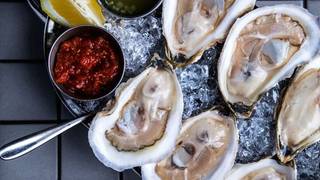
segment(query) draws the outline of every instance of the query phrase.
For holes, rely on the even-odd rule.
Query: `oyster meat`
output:
[[[245,15],[234,24],[228,36],[222,51],[218,65],[218,76],[219,86],[224,98],[238,117],[249,117],[253,109],[254,105],[264,93],[273,87],[280,81],[291,76],[297,66],[307,62],[316,54],[320,40],[320,31],[315,17],[306,10],[300,7],[292,5],[277,5],[275,6],[258,8]]]
[[[277,121],[277,136],[278,140],[277,153],[280,160],[285,163],[293,159],[297,153],[315,142],[320,140],[320,56],[317,56],[314,60],[299,71],[286,91],[285,95],[278,107],[278,113],[276,117]]]
[[[256,0],[164,0],[163,5],[163,29],[167,44],[167,54],[170,59],[176,59],[180,56],[186,61],[181,63],[186,65],[199,59],[202,55],[203,51],[218,42],[224,40],[231,26],[237,18],[254,7]]]
[[[176,76],[173,70],[167,67],[149,67],[138,76],[130,80],[117,89],[115,103],[104,111],[98,113],[94,119],[89,131],[89,142],[96,157],[107,166],[119,171],[141,165],[158,161],[168,155],[175,146],[175,141],[180,129],[183,109],[183,97],[181,89]]]
[[[264,159],[257,162],[252,163],[248,164],[240,164],[242,165],[237,164],[228,174],[225,179],[226,180],[295,180],[297,179],[296,170],[294,163],[291,163],[293,167],[279,164],[278,162],[272,159]]]
[[[238,134],[235,123],[234,118],[223,115],[217,110],[211,110],[189,119],[184,123],[179,136],[176,142],[176,146],[172,154],[156,164],[149,164],[142,166],[142,173],[143,179],[150,180],[155,180],[160,179],[165,180],[169,180],[173,179],[177,180],[206,179],[222,179],[226,173],[232,168],[235,160],[238,147]]]

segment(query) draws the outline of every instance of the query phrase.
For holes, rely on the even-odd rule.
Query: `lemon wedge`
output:
[[[41,7],[44,12],[52,19],[58,23],[62,24],[66,26],[88,25],[88,24],[92,25],[103,26],[105,19],[103,15],[102,10],[100,6],[96,0],[41,0]]]

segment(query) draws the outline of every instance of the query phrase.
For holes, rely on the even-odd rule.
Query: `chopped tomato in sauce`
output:
[[[100,96],[112,86],[120,70],[119,67],[119,60],[120,56],[112,43],[103,36],[96,36],[85,34],[81,36],[77,36],[65,41],[60,46],[56,58],[54,69],[54,78],[57,84],[61,85],[67,93],[79,98],[96,98]]]

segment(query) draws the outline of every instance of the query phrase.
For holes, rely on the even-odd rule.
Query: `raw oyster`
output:
[[[278,106],[278,114],[276,115],[277,123],[277,153],[280,160],[285,163],[293,159],[296,154],[315,142],[320,140],[320,64],[320,55],[299,71],[286,91],[284,97]]]
[[[238,117],[248,117],[251,115],[254,105],[264,93],[273,87],[280,81],[291,76],[296,67],[309,61],[317,52],[320,40],[320,31],[315,17],[306,10],[297,6],[287,4],[258,8],[245,15],[234,24],[228,36],[222,51],[218,64],[218,75],[219,87],[225,100]]]
[[[211,110],[189,119],[183,124],[175,149],[171,155],[156,164],[149,164],[142,166],[142,173],[143,179],[150,180],[155,180],[159,179],[166,180],[173,179],[177,180],[188,179],[222,179],[224,176],[233,166],[238,148],[238,134],[235,123],[234,118],[223,115],[217,110]]]
[[[183,110],[183,97],[181,89],[174,71],[170,68],[157,66],[148,68],[136,77],[130,80],[119,88],[116,93],[116,97],[114,105],[99,113],[95,117],[89,131],[89,142],[92,149],[97,158],[105,165],[119,171],[141,165],[158,161],[164,158],[171,152],[175,145],[175,141],[180,129]]]
[[[256,0],[164,0],[163,5],[163,32],[167,42],[167,56],[178,66],[183,66],[194,62],[198,60],[206,49],[220,41],[224,40],[231,26],[237,18],[254,7]],[[180,56],[183,59],[181,64],[176,61]]]
[[[225,180],[279,180],[293,180],[297,179],[296,170],[294,163],[290,166],[283,165],[279,164],[275,160],[271,159],[265,159],[254,163],[237,165],[232,169],[226,177]]]

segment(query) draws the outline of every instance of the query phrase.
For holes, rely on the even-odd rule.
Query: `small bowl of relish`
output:
[[[56,88],[66,96],[79,101],[99,100],[108,96],[113,93],[123,78],[125,68],[125,64],[123,52],[117,40],[112,35],[102,28],[94,26],[77,26],[66,31],[57,38],[50,51],[48,62],[48,68],[51,79]]]
[[[156,10],[161,4],[163,0],[99,0],[100,4],[106,9],[106,11],[117,17],[128,19],[142,17],[148,15]]]

